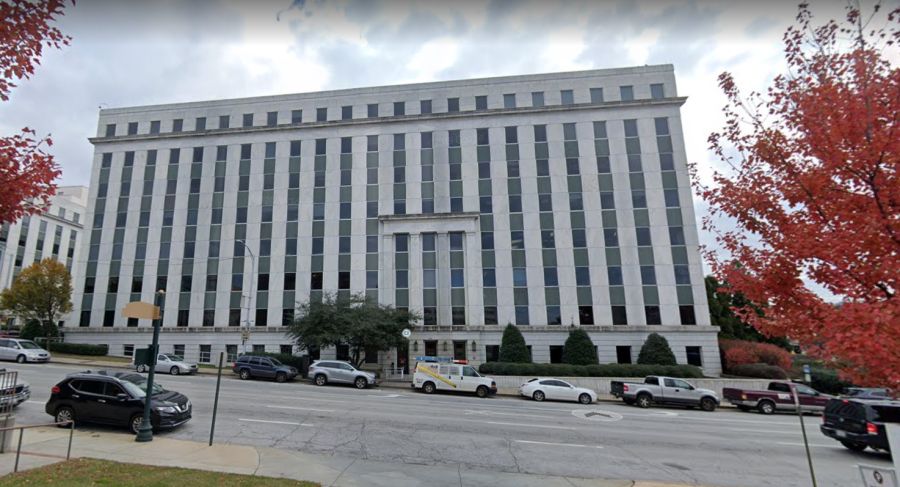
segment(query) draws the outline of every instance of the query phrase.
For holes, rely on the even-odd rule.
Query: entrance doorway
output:
[[[403,370],[404,374],[408,374],[409,372],[408,366],[409,358],[409,346],[408,341],[404,346],[397,348],[397,357],[398,361],[397,364],[397,368]]]
[[[466,360],[466,341],[453,341],[453,356],[454,360]]]
[[[437,341],[424,341],[425,356],[437,356]]]

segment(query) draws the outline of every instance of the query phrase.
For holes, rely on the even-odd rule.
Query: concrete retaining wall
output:
[[[737,388],[759,390],[766,390],[770,381],[766,379],[685,379],[697,388],[709,389],[718,393],[721,400],[723,388]],[[600,394],[610,394],[610,381],[643,382],[644,378],[595,378],[573,377],[559,377],[571,384],[580,387],[589,388]],[[533,376],[489,376],[497,382],[498,387],[518,388],[523,383],[533,378]]]

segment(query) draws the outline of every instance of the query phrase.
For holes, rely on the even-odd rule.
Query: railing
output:
[[[382,376],[384,380],[397,381],[403,381],[404,377],[408,377],[408,374],[406,374],[404,369],[399,367],[394,369],[388,368],[382,369]]]
[[[0,416],[7,416],[11,414],[14,406],[16,405],[15,400],[17,393],[16,389],[18,385],[17,375],[17,371],[7,371],[4,369],[0,369]],[[24,393],[26,387],[23,383],[22,389],[18,394]]]
[[[14,473],[18,471],[19,460],[22,446],[22,442],[24,435],[24,430],[26,429],[42,427],[70,425],[70,433],[66,457],[66,460],[69,460],[71,451],[72,441],[74,430],[74,421],[63,421],[63,422],[34,425],[27,425],[4,428],[0,428],[0,433],[16,430],[20,430],[17,448],[16,451],[16,457],[14,469]]]

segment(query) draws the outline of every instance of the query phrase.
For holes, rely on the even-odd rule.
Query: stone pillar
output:
[[[476,232],[466,232],[464,244],[465,254],[465,263],[466,267],[465,271],[466,307],[466,324],[469,326],[484,324],[483,309],[483,278],[481,268],[481,257],[479,249],[481,247],[475,242],[478,237]]]

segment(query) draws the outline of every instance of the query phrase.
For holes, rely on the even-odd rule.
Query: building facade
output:
[[[0,228],[0,290],[7,289],[23,269],[46,258],[52,258],[64,264],[72,276],[74,288],[79,281],[78,274],[80,268],[78,264],[80,244],[84,235],[83,226],[88,198],[88,188],[81,186],[58,187],[56,195],[52,196],[47,211],[37,215],[27,216],[12,224],[3,224]],[[57,325],[64,326],[72,326],[72,316],[65,316]],[[16,318],[11,316],[8,325],[16,325]]]
[[[126,354],[149,343],[149,324],[119,317],[128,301],[153,301],[154,289],[165,289],[162,348],[207,362],[218,351],[242,351],[241,328],[250,325],[249,349],[292,350],[280,327],[293,316],[296,303],[332,292],[347,296],[362,293],[389,305],[417,310],[424,318],[412,331],[409,349],[367,354],[372,367],[400,366],[416,355],[450,355],[475,362],[496,359],[504,324],[519,324],[537,362],[560,361],[569,326],[582,326],[591,333],[602,362],[631,362],[649,332],[666,335],[680,363],[700,364],[710,374],[720,373],[716,328],[710,326],[680,116],[673,66],[667,65],[355,89],[304,94],[104,110],[100,113],[88,209],[89,233],[81,254],[86,268],[76,289],[79,325],[68,340],[111,344],[111,354]],[[319,351],[321,357],[345,356],[345,349]]]

